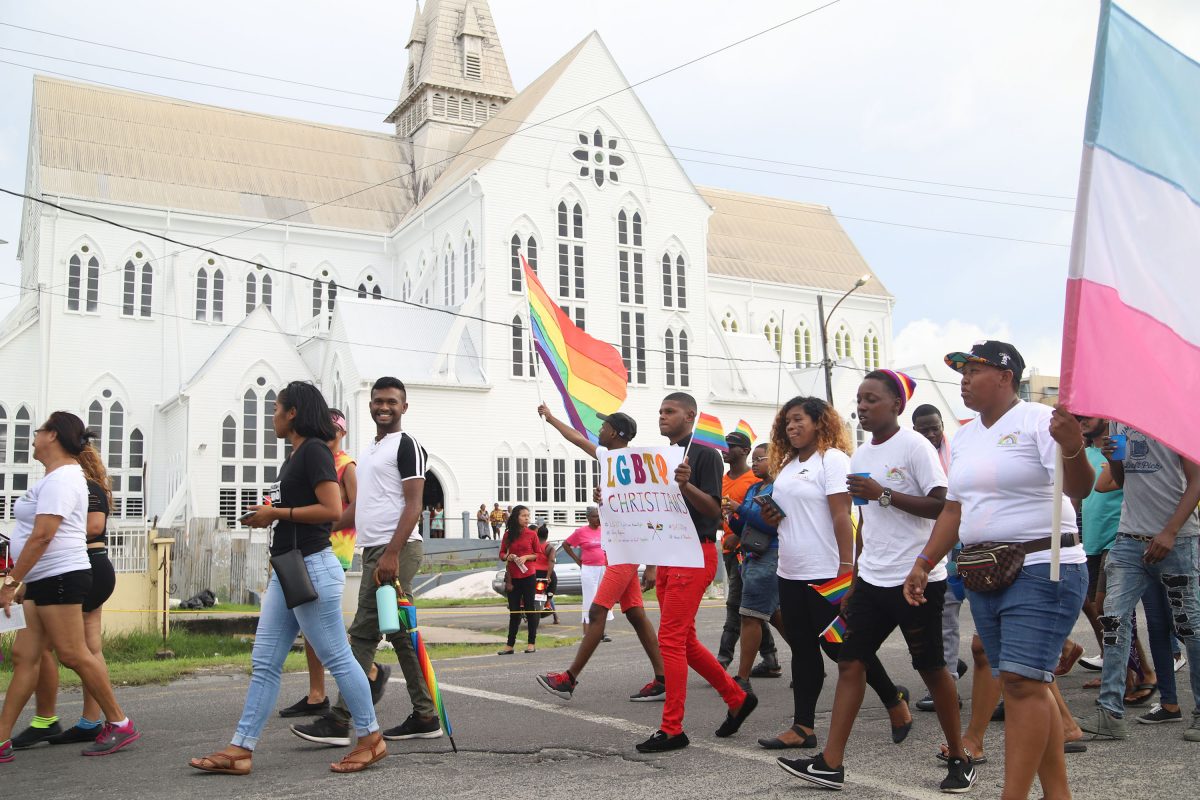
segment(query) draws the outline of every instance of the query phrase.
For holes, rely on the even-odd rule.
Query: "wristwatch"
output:
[[[878,502],[879,502],[880,507],[885,508],[890,507],[892,500],[892,492],[889,488],[884,488]]]
[[[6,588],[10,587],[15,588],[20,586],[22,582],[11,575],[6,575],[3,580],[3,586]]]

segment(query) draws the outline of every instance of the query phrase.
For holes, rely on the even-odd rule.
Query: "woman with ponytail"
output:
[[[116,574],[107,552],[106,525],[112,502],[110,482],[101,457],[93,445],[89,445],[80,452],[78,460],[86,482],[88,497],[86,524],[87,552],[92,574],[92,588],[82,604],[85,638],[88,649],[101,663],[105,664],[102,648],[102,607],[115,590]],[[101,732],[101,709],[95,698],[85,689],[83,693],[83,709],[80,720],[73,726],[63,731],[56,714],[56,703],[59,684],[58,663],[48,646],[42,659],[36,692],[36,714],[30,726],[23,732],[13,738],[13,749],[24,749],[44,741],[53,745],[91,742]]]
[[[79,460],[93,437],[77,416],[58,410],[33,435],[33,455],[45,468],[45,476],[13,505],[17,522],[11,541],[16,563],[0,587],[0,613],[10,615],[10,607],[23,583],[26,627],[19,632],[13,647],[13,675],[0,716],[0,764],[13,760],[12,726],[35,689],[45,649],[52,649],[60,663],[78,673],[86,693],[91,696],[105,716],[107,722],[91,737],[95,740],[82,751],[87,756],[109,755],[138,740],[140,735],[117,703],[103,662],[88,646],[82,609],[92,596],[93,577],[87,549],[89,502],[87,482]]]

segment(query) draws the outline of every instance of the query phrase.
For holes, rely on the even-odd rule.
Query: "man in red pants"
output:
[[[658,566],[657,595],[660,606],[659,644],[665,669],[666,696],[660,729],[647,740],[636,745],[637,751],[645,753],[664,752],[688,747],[689,740],[683,729],[689,666],[704,678],[719,692],[729,709],[726,718],[716,732],[717,737],[732,736],[759,703],[756,696],[741,689],[726,672],[710,651],[699,642],[695,628],[695,617],[705,592],[715,576],[717,565],[716,539],[721,526],[722,459],[716,450],[691,443],[698,408],[694,397],[686,393],[671,393],[662,401],[659,412],[659,431],[673,444],[684,448],[685,456],[675,474],[700,540],[705,566],[696,568]]]

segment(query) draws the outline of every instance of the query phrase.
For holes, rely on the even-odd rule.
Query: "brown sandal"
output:
[[[235,756],[222,752],[217,752],[201,758],[194,758],[189,760],[189,766],[205,772],[220,774],[239,775],[248,775],[251,771],[252,754]],[[238,766],[244,763],[244,766]]]
[[[338,773],[354,773],[362,771],[386,757],[388,753],[386,741],[379,737],[374,744],[359,743],[357,747],[353,750],[339,762],[330,765],[331,771]],[[369,760],[363,761],[355,759],[361,754],[369,754]]]

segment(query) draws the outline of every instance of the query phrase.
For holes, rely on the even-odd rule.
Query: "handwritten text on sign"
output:
[[[602,543],[610,564],[641,564],[694,567],[703,567],[703,557],[696,531],[674,473],[684,454],[681,447],[634,447],[615,450],[598,449],[597,456],[601,466],[601,499]]]

